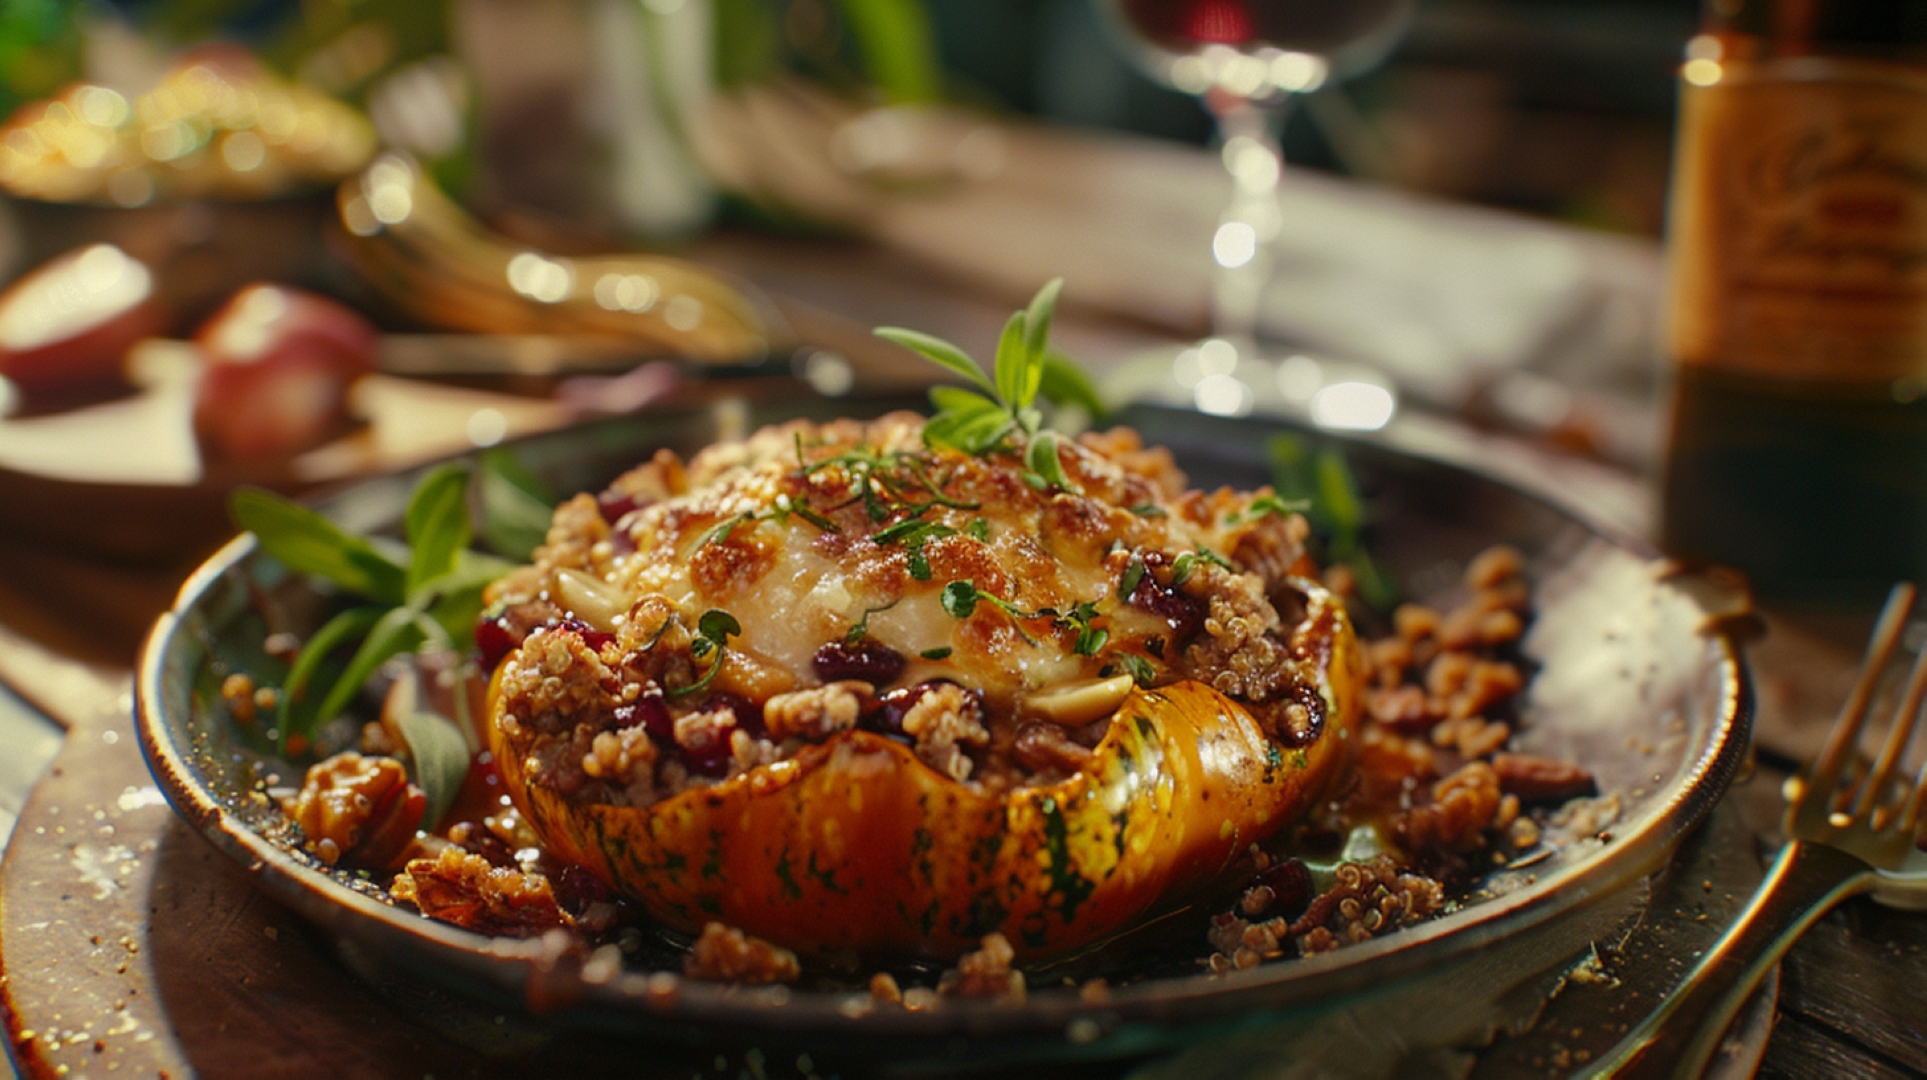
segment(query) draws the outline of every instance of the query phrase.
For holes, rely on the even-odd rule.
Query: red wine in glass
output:
[[[1119,42],[1151,76],[1174,88],[1197,95],[1215,119],[1234,190],[1210,243],[1215,269],[1210,297],[1212,338],[1198,347],[1231,348],[1232,372],[1263,381],[1270,362],[1257,340],[1258,315],[1273,263],[1267,245],[1284,228],[1276,189],[1283,171],[1277,136],[1286,109],[1296,95],[1317,91],[1330,80],[1360,73],[1384,58],[1409,20],[1417,0],[1092,0]],[[1252,405],[1251,385],[1234,379],[1236,394],[1206,393],[1207,380],[1197,382],[1199,410],[1229,414]]]
[[[1411,10],[1413,0],[1107,0],[1117,25],[1164,61],[1196,54],[1212,46],[1227,46],[1248,54],[1270,49],[1309,54],[1328,60],[1335,74],[1347,74],[1374,64],[1394,39]]]

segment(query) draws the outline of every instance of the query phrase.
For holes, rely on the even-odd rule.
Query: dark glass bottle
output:
[[[1712,0],[1704,31],[1688,45],[1669,223],[1671,278],[1668,343],[1676,374],[1670,449],[1663,489],[1662,542],[1674,554],[1716,560],[1747,572],[1763,598],[1855,606],[1902,578],[1927,579],[1927,0]]]

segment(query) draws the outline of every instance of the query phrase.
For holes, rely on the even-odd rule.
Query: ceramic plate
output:
[[[319,926],[352,966],[425,978],[486,999],[518,999],[558,1023],[659,1037],[762,1040],[766,1045],[833,1045],[843,1052],[938,1058],[965,1044],[1019,1059],[1148,1053],[1272,1020],[1320,1016],[1345,1003],[1402,1001],[1409,1016],[1454,1003],[1466,986],[1502,988],[1585,947],[1722,794],[1745,750],[1751,704],[1742,661],[1710,610],[1700,580],[1676,576],[1653,552],[1593,525],[1559,504],[1468,470],[1361,440],[1344,446],[1371,510],[1370,547],[1409,598],[1449,602],[1468,558],[1495,542],[1511,543],[1526,554],[1536,613],[1522,647],[1534,677],[1522,700],[1518,749],[1585,762],[1618,812],[1529,866],[1495,868],[1464,907],[1430,923],[1330,953],[1216,977],[1200,974],[1201,936],[1119,953],[1110,962],[1108,993],[1093,999],[1045,972],[1022,1005],[963,999],[920,1011],[873,1007],[861,989],[735,988],[673,980],[674,953],[647,947],[626,965],[590,962],[552,942],[491,940],[386,904],[378,888],[287,847],[285,819],[256,789],[258,775],[299,773],[264,754],[258,733],[236,729],[218,698],[221,664],[245,667],[264,636],[257,598],[273,594],[299,620],[306,591],[240,537],[194,574],[149,638],[138,677],[138,728],[153,772],[176,808],[268,892]],[[811,398],[805,390],[652,412],[518,442],[520,458],[558,493],[593,490],[663,445],[687,454],[714,440],[786,417],[868,411],[882,406]],[[1170,446],[1196,486],[1264,484],[1267,439],[1282,431],[1315,441],[1324,438],[1273,422],[1140,407],[1123,417],[1150,441]],[[353,529],[390,528],[399,517],[413,476],[399,474],[350,487],[323,508]]]

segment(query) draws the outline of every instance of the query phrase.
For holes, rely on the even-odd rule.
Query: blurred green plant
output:
[[[717,47],[716,70],[719,87],[734,88],[791,74],[812,78],[844,93],[869,93],[889,105],[928,103],[942,99],[944,79],[929,15],[922,0],[711,0]]]
[[[1358,597],[1372,608],[1388,612],[1398,599],[1397,587],[1374,562],[1362,539],[1368,516],[1356,482],[1342,449],[1329,444],[1314,451],[1302,440],[1286,433],[1273,436],[1267,447],[1273,486],[1280,499],[1302,504],[1315,535],[1323,542],[1323,562],[1348,566],[1356,579]]]
[[[0,0],[0,120],[24,103],[47,96],[80,74],[82,36],[79,18],[83,6],[63,0]]]

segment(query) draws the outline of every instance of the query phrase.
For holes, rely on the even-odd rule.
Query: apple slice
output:
[[[127,387],[122,360],[134,343],[159,331],[165,314],[155,300],[153,275],[144,265],[111,244],[97,244],[61,255],[23,276],[0,295],[0,374],[12,382],[25,406],[40,411],[109,396]]]
[[[201,327],[196,338],[207,364],[198,388],[194,416],[194,429],[212,450],[229,457],[270,457],[290,455],[320,444],[345,424],[347,391],[354,381],[373,370],[378,335],[374,327],[351,309],[324,297],[280,285],[254,284],[239,291]]]

